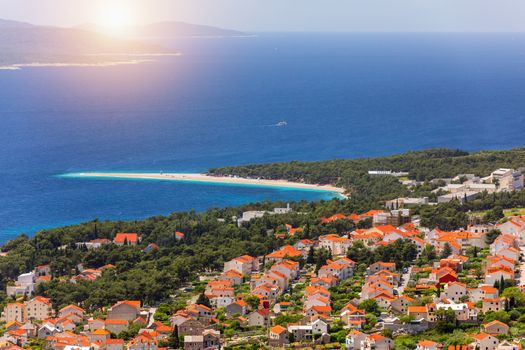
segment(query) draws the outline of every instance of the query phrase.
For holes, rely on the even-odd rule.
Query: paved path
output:
[[[408,269],[407,273],[403,274],[402,275],[402,281],[403,279],[402,285],[397,288],[399,295],[402,295],[404,290],[407,286],[410,279],[410,276],[412,271],[412,267],[411,265]]]
[[[155,322],[154,317],[155,311],[156,313],[157,308],[151,308],[149,309],[150,317],[149,322],[147,327],[149,327]]]

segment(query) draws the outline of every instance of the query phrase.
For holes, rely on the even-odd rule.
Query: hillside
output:
[[[525,148],[511,150],[499,151],[483,151],[471,153],[459,150],[441,149],[433,149],[375,158],[346,159],[312,162],[300,162],[296,161],[279,163],[263,164],[258,164],[210,169],[209,173],[213,175],[231,175],[269,179],[283,179],[308,183],[323,184],[331,184],[344,187],[356,195],[385,199],[386,198],[405,194],[405,189],[395,177],[372,177],[368,175],[368,170],[389,170],[399,172],[409,172],[409,178],[421,181],[437,178],[448,178],[464,173],[472,173],[482,176],[489,175],[491,171],[501,167],[508,167],[519,168],[525,166]]]
[[[267,234],[267,230],[283,225],[289,222],[296,225],[310,223],[312,232],[317,232],[320,226],[315,209],[322,209],[320,205],[298,204],[297,210],[314,212],[314,216],[297,214],[275,215],[248,223],[245,227],[239,227],[230,219],[246,210],[263,209],[270,210],[276,205],[282,206],[286,203],[249,205],[236,208],[211,209],[203,213],[188,212],[130,222],[104,222],[94,221],[78,225],[39,232],[32,238],[22,235],[2,246],[2,251],[10,253],[0,257],[0,295],[9,280],[37,265],[50,263],[56,276],[68,276],[80,262],[89,268],[112,264],[116,266],[117,276],[106,275],[93,283],[59,283],[59,279],[39,289],[59,305],[82,302],[87,309],[105,306],[122,298],[142,300],[151,303],[165,300],[174,289],[193,279],[202,271],[221,269],[225,261],[246,253],[257,255],[264,254],[278,247],[278,242]],[[109,245],[95,251],[75,248],[75,243],[100,238],[112,239],[116,232],[139,232],[143,239],[139,247],[126,246],[118,247]],[[150,243],[156,243],[162,249],[153,254],[144,254],[142,249]],[[180,242],[173,236],[176,231],[183,231],[186,237]],[[224,223],[217,218],[226,218]]]
[[[1,19],[0,20],[0,27],[1,29],[8,28],[29,28],[33,27],[33,25],[28,23],[16,21]]]
[[[173,21],[167,21],[163,22],[159,22],[146,25],[127,28],[126,32],[128,32],[130,37],[145,38],[170,38],[193,37],[226,37],[247,35],[245,33],[238,31],[210,26]],[[105,30],[96,24],[88,23],[77,27],[80,29],[103,33]]]
[[[272,211],[286,203],[260,203],[232,208],[210,209],[202,213],[192,211],[125,222],[93,221],[77,225],[42,231],[30,238],[23,234],[0,248],[0,309],[27,306],[35,301],[20,297],[17,305],[3,291],[8,291],[21,273],[48,271],[42,280],[35,284],[34,297],[50,306],[39,321],[48,322],[54,310],[79,309],[93,318],[112,320],[108,307],[127,301],[139,301],[141,312],[152,314],[156,325],[171,327],[172,317],[182,317],[184,322],[197,322],[195,308],[204,308],[219,321],[216,329],[227,349],[247,349],[246,341],[233,347],[228,346],[242,338],[253,343],[258,350],[262,343],[277,348],[264,336],[271,325],[292,326],[320,306],[330,325],[330,349],[345,343],[348,331],[340,326],[353,320],[344,318],[348,308],[359,308],[359,317],[363,317],[364,330],[379,331],[377,318],[387,313],[389,317],[404,317],[407,311],[380,306],[377,301],[383,294],[394,295],[394,291],[412,299],[411,303],[427,305],[440,298],[448,298],[448,286],[441,291],[426,271],[442,270],[454,278],[452,283],[474,290],[484,286],[503,296],[509,295],[509,301],[517,309],[481,312],[484,300],[475,302],[473,294],[464,294],[460,300],[474,307],[475,323],[464,323],[460,333],[451,331],[458,325],[454,310],[447,310],[449,320],[440,320],[412,335],[387,333],[398,344],[411,343],[410,347],[396,345],[396,349],[414,349],[418,340],[427,338],[446,343],[455,343],[469,335],[477,336],[479,324],[501,319],[515,331],[521,327],[519,320],[525,312],[525,294],[515,287],[513,279],[497,279],[483,269],[490,262],[488,244],[495,242],[500,246],[510,238],[509,247],[517,244],[512,235],[502,235],[498,243],[500,231],[494,230],[478,235],[471,231],[472,238],[484,247],[472,246],[465,232],[441,232],[452,242],[436,248],[428,233],[420,228],[439,228],[450,231],[465,227],[469,221],[468,213],[481,210],[490,211],[483,219],[484,225],[491,225],[503,218],[502,209],[525,206],[525,190],[487,194],[461,205],[458,201],[416,208],[414,213],[420,216],[421,227],[414,223],[397,228],[387,225],[372,226],[371,208],[381,209],[379,202],[370,207],[357,204],[354,199],[291,203],[292,212],[269,214],[239,224],[235,220],[248,210]],[[395,164],[402,169],[415,169],[417,163],[436,162],[442,166],[453,164],[459,168],[470,164],[476,172],[515,159],[517,164],[523,160],[523,150],[472,153],[440,149],[367,160],[354,160],[376,165]],[[144,334],[139,324],[122,329],[109,328],[113,340],[132,344]],[[271,319],[254,324],[239,322],[238,315],[243,312],[249,320],[265,309],[274,314]],[[178,325],[171,331],[177,338],[163,338],[158,344],[181,348]],[[524,269],[517,250],[513,248],[515,259],[504,257],[505,261],[513,263],[507,275]],[[448,266],[435,270],[437,266],[460,258],[465,269],[457,273]],[[246,311],[236,312],[227,311],[239,300],[245,301]],[[265,301],[261,310],[263,291],[274,290],[278,297]],[[403,278],[372,285],[384,274]],[[321,305],[309,306],[312,296],[322,292]],[[79,317],[77,330],[86,325],[88,317]],[[287,306],[286,312],[274,311],[277,303]],[[462,253],[451,258],[453,243]],[[389,268],[370,275],[370,271],[384,266]],[[225,298],[228,304],[224,307],[217,302]],[[377,296],[367,293],[383,288]],[[409,317],[400,322],[408,324],[414,320]],[[214,292],[230,293],[226,297]],[[332,276],[333,270],[344,271]],[[369,237],[366,245],[361,238]]]
[[[160,22],[137,28],[137,34],[146,37],[202,37],[225,36],[236,36],[245,35],[245,33],[238,31],[214,27],[212,26],[199,25],[182,22]]]

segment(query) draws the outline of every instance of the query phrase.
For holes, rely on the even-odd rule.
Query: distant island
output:
[[[160,55],[176,55],[178,52],[148,42],[148,38],[202,37],[237,36],[244,34],[240,32],[212,27],[176,22],[162,22],[130,29],[130,35],[125,38],[111,37],[103,34],[99,27],[92,25],[85,25],[73,28],[34,25],[27,23],[0,19],[0,69],[17,69],[24,66],[91,65],[99,66],[105,65],[138,63]]]
[[[126,29],[130,37],[141,38],[187,38],[210,37],[225,37],[246,36],[249,34],[239,31],[204,25],[193,24],[175,21],[165,21],[139,26],[134,26]],[[97,25],[90,23],[86,23],[76,28],[90,31],[103,33],[104,29]]]

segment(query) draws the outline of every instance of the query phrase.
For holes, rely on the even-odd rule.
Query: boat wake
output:
[[[264,126],[268,127],[285,127],[289,124],[285,121],[280,121],[274,124],[266,125]]]

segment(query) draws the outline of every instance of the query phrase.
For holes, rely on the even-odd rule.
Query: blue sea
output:
[[[128,220],[186,210],[228,206],[264,200],[328,199],[332,194],[294,190],[166,182],[60,178],[59,174],[87,171],[201,172],[213,167],[251,163],[377,156],[433,147],[452,147],[473,151],[483,149],[505,149],[524,145],[525,119],[525,34],[285,34],[273,33],[251,37],[188,39],[161,43],[182,52],[180,57],[161,57],[156,62],[108,67],[27,68],[15,71],[0,71],[0,243],[24,232],[31,234],[40,229],[96,219]],[[275,127],[279,121],[287,121],[287,126]]]

